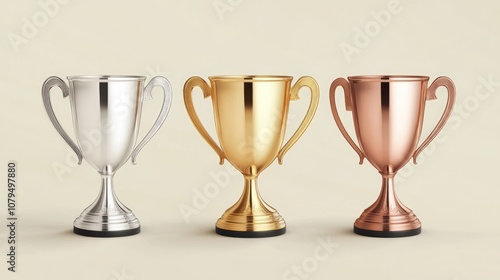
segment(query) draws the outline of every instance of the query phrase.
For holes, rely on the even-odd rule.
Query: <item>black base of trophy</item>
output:
[[[73,231],[74,233],[79,235],[91,237],[102,237],[106,238],[111,237],[121,237],[134,235],[140,233],[141,230],[140,227],[134,229],[115,231],[94,231],[82,229],[75,227],[74,226]]]
[[[365,236],[374,237],[387,238],[391,238],[404,237],[413,236],[417,235],[421,233],[421,227],[417,228],[418,229],[399,231],[376,231],[361,229],[354,226],[354,233]]]
[[[231,237],[244,238],[260,238],[277,236],[282,235],[286,233],[286,227],[282,228],[282,229],[266,231],[237,231],[227,230],[216,227],[216,233],[220,235]]]

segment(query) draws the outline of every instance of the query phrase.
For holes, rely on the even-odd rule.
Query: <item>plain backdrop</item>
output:
[[[413,1],[409,0],[345,1],[270,1],[218,0],[162,1],[28,0],[24,1],[2,1],[0,12],[0,167],[0,176],[6,176],[8,160],[18,162],[18,260],[15,274],[7,271],[6,178],[0,186],[0,273],[2,279],[95,279],[99,280],[162,279],[419,279],[435,280],[499,279],[500,243],[498,164],[500,133],[500,62],[499,3],[495,1]],[[320,87],[320,102],[316,115],[306,133],[287,154],[281,167],[276,160],[260,177],[260,191],[264,199],[279,211],[287,223],[288,232],[284,236],[261,239],[238,239],[219,236],[214,233],[214,224],[221,214],[237,200],[243,185],[242,175],[229,172],[229,163],[219,167],[217,156],[195,130],[185,111],[182,95],[183,84],[191,75],[206,77],[221,74],[268,74],[315,77]],[[54,75],[64,78],[76,74],[128,74],[167,77],[173,86],[174,98],[171,111],[163,127],[138,157],[138,165],[126,164],[116,174],[116,193],[123,203],[132,209],[141,222],[142,232],[136,236],[108,239],[82,237],[72,234],[72,222],[99,192],[99,175],[86,162],[77,167],[71,151],[50,123],[41,100],[41,85],[47,77]],[[418,165],[408,164],[397,177],[396,188],[400,199],[418,215],[424,228],[421,235],[407,238],[383,239],[358,236],[352,233],[353,222],[378,196],[381,177],[368,162],[359,166],[357,156],[338,131],[329,109],[328,88],[335,78],[363,74],[407,74],[450,77],[456,83],[457,95],[455,111],[439,137],[420,155]],[[55,88],[51,94],[55,113],[66,130],[74,138],[69,101]],[[445,89],[439,89],[438,100],[427,103],[422,139],[430,132],[440,116],[446,101]],[[301,121],[309,101],[309,91],[302,90],[299,101],[292,102],[286,136],[290,136]],[[140,137],[150,128],[160,109],[161,94],[156,88],[153,100],[143,104]],[[200,117],[209,131],[215,135],[210,99],[204,99],[198,89],[193,96]],[[196,198],[214,183],[218,186],[202,206]],[[340,106],[341,115],[348,130],[353,133],[352,116]],[[197,213],[185,218],[178,209],[192,206]],[[338,93],[339,104],[343,105],[343,97]],[[64,172],[55,172],[62,165]]]

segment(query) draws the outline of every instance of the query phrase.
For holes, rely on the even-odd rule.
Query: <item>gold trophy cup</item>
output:
[[[280,165],[285,154],[302,135],[310,123],[316,111],[319,99],[319,89],[315,80],[310,77],[302,77],[291,87],[292,77],[288,76],[211,76],[209,84],[199,77],[192,77],[185,82],[184,89],[184,100],[187,111],[196,129],[220,157],[220,165],[226,159],[238,170],[243,174],[245,182],[243,192],[239,200],[223,214],[216,224],[216,233],[226,236],[250,238],[283,235],[286,231],[285,221],[276,210],[267,204],[261,197],[257,188],[257,179],[260,173],[272,163],[277,156]],[[311,90],[311,101],[305,117],[297,130],[286,144],[282,146],[284,138],[290,100],[299,100],[298,91],[305,86]],[[194,87],[199,87],[202,91],[205,98],[211,97],[217,134],[220,142],[220,148],[202,125],[195,111],[192,100],[192,91]]]

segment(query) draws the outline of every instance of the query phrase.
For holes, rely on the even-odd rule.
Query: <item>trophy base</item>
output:
[[[398,237],[404,237],[417,235],[421,233],[421,224],[419,220],[412,210],[402,204],[395,194],[394,189],[393,180],[395,173],[391,174],[382,174],[383,178],[383,182],[381,191],[377,200],[361,214],[354,224],[354,233],[365,236],[389,238]]]
[[[215,232],[220,235],[232,237],[247,238],[257,238],[278,236],[286,233],[286,224],[282,217],[273,209],[275,211],[270,213],[249,215],[234,213],[226,213],[216,222]]]
[[[116,196],[113,189],[112,180],[113,174],[109,175],[105,175],[101,174],[103,183],[100,193],[94,202],[84,210],[78,218],[73,222],[73,232],[80,235],[92,237],[118,237],[134,235],[140,233],[140,225],[139,221],[131,210],[121,203]]]
[[[421,233],[421,227],[417,228],[417,229],[398,231],[378,231],[361,229],[354,226],[354,233],[355,233],[359,235],[371,237],[389,238],[406,237],[413,236],[417,235]]]
[[[227,210],[217,222],[215,228],[216,233],[224,236],[246,238],[256,238],[278,236],[284,234],[286,231],[286,225],[284,220],[278,212],[267,204],[263,203],[261,204],[256,204],[251,208],[240,208],[238,204]]]
[[[115,210],[112,214],[109,208],[107,214],[92,212],[87,209],[76,219],[73,225],[73,232],[80,235],[92,237],[118,237],[134,235],[140,233],[140,223],[133,213],[127,208],[122,205],[121,204],[120,211]]]
[[[368,209],[354,222],[354,233],[365,236],[374,237],[392,238],[393,237],[404,237],[417,235],[421,233],[421,223],[414,213],[409,209],[401,205],[396,209],[390,210],[384,209],[385,211],[378,212],[378,211],[370,212],[374,209]]]
[[[141,232],[140,227],[132,229],[127,230],[109,231],[97,231],[81,229],[76,227],[73,227],[73,232],[76,234],[89,237],[121,237],[135,235]]]
[[[282,228],[283,229],[264,231],[239,231],[227,230],[216,227],[216,233],[223,236],[242,238],[259,238],[272,237],[282,235],[286,233],[286,227]]]

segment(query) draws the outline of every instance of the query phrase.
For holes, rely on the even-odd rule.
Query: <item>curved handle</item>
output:
[[[443,86],[447,89],[448,94],[448,98],[446,106],[444,111],[441,117],[436,126],[432,131],[425,141],[417,148],[413,155],[413,161],[416,165],[416,159],[420,153],[424,150],[437,135],[441,131],[451,114],[455,102],[456,96],[456,92],[455,87],[453,82],[450,78],[443,76],[436,78],[430,86],[427,91],[426,100],[434,100],[438,98],[435,93],[438,87]]]
[[[223,165],[225,156],[221,148],[219,147],[206,130],[196,114],[192,100],[192,91],[195,87],[199,87],[202,91],[205,99],[211,96],[211,91],[210,87],[202,78],[197,76],[193,76],[187,80],[184,86],[184,100],[186,109],[189,116],[191,120],[195,127],[201,135],[205,140],[212,148],[218,155],[220,159],[219,164]]]
[[[157,76],[152,78],[145,88],[144,91],[144,99],[145,101],[153,99],[152,95],[152,91],[154,87],[159,86],[163,89],[164,97],[163,104],[160,112],[153,126],[143,139],[133,151],[131,155],[132,162],[135,166],[138,154],[141,150],[151,139],[158,131],[164,122],[169,112],[171,106],[172,100],[172,89],[170,84],[168,80],[161,76]]]
[[[339,129],[344,137],[351,146],[356,152],[360,158],[359,164],[362,164],[365,157],[364,153],[361,150],[355,143],[349,135],[342,123],[342,122],[338,113],[335,98],[336,87],[340,86],[343,88],[345,96],[345,103],[347,111],[352,111],[352,98],[349,83],[346,79],[342,78],[336,78],[332,83],[330,87],[330,104],[333,116],[336,123]]]
[[[315,80],[311,77],[307,76],[303,76],[297,80],[297,81],[292,87],[290,91],[290,100],[299,100],[299,92],[302,87],[307,87],[311,90],[311,95],[309,107],[307,112],[303,120],[295,132],[284,146],[280,150],[277,157],[280,165],[283,163],[283,158],[285,154],[297,141],[303,134],[309,125],[316,111],[319,101],[319,89],[318,85]]]
[[[69,89],[63,80],[56,76],[52,76],[46,79],[42,87],[42,97],[46,111],[52,123],[58,132],[66,142],[72,149],[76,154],[78,158],[78,164],[81,165],[83,157],[81,151],[78,146],[74,143],[64,130],[58,121],[53,110],[50,99],[50,89],[55,86],[59,87],[61,90],[65,99],[69,94]]]

